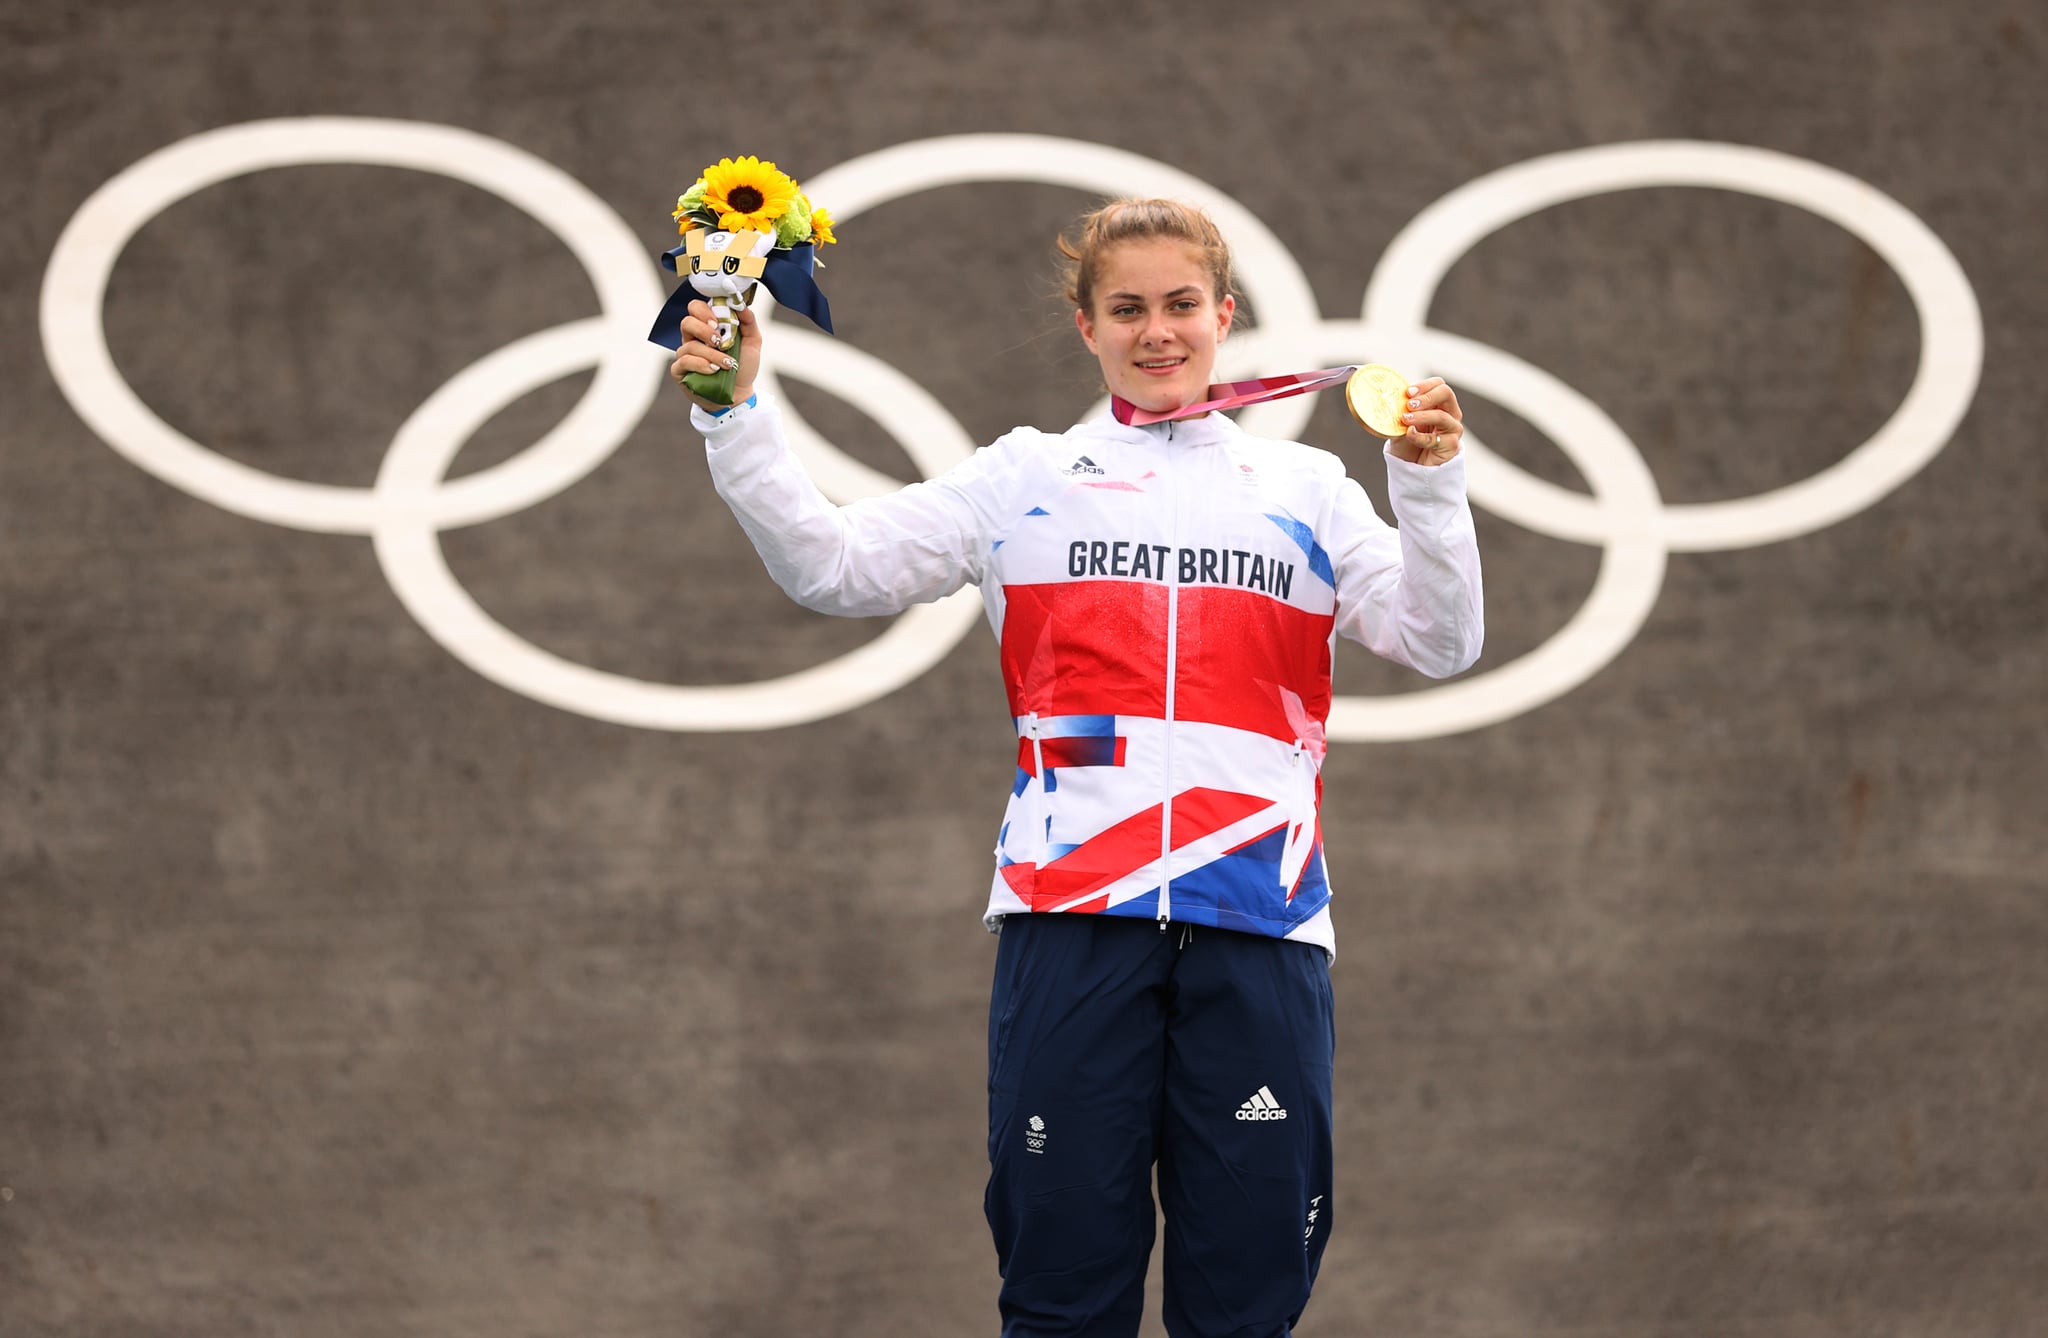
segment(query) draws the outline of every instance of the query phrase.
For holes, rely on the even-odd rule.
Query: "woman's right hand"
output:
[[[669,370],[671,379],[686,390],[682,378],[685,373],[714,374],[728,367],[737,367],[732,403],[744,403],[753,393],[752,386],[759,366],[762,338],[755,314],[751,308],[742,308],[738,314],[739,342],[734,354],[721,353],[713,344],[714,331],[709,304],[701,299],[689,303],[688,313],[679,324],[682,340]],[[715,411],[730,407],[707,401],[693,394],[691,398],[707,409]]]

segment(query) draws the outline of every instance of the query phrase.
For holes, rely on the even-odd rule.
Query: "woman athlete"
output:
[[[941,476],[841,508],[823,498],[784,443],[776,406],[752,393],[764,341],[752,311],[743,314],[737,357],[717,352],[702,303],[683,321],[672,376],[736,367],[735,407],[696,406],[713,478],[779,585],[805,607],[842,615],[884,615],[976,583],[988,609],[1019,744],[985,919],[1000,934],[989,1024],[989,1180],[984,1201],[1003,1280],[999,1300],[1006,1338],[1135,1336],[1154,1231],[1154,1166],[1165,1225],[1164,1323],[1173,1338],[1279,1338],[1303,1313],[1332,1224],[1333,932],[1319,818],[1332,649],[1338,633],[1435,678],[1459,672],[1477,659],[1483,632],[1480,568],[1466,494],[1458,397],[1439,377],[1409,388],[1404,435],[1384,448],[1396,529],[1383,522],[1334,454],[1248,435],[1220,412],[1165,418],[1208,400],[1214,365],[1235,313],[1227,245],[1208,216],[1176,201],[1126,199],[1094,211],[1060,245],[1076,327],[1111,393],[1111,412],[1057,434],[1019,427]]]

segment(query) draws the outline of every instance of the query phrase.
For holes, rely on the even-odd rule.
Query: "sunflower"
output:
[[[811,239],[817,244],[837,244],[832,229],[832,219],[828,209],[824,207],[814,207],[811,214]]]
[[[748,155],[736,160],[727,157],[705,171],[703,204],[717,212],[720,229],[732,231],[749,230],[765,233],[775,233],[775,222],[786,212],[797,193],[796,183],[770,163]]]

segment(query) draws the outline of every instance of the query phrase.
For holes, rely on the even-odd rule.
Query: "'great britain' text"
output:
[[[1129,541],[1074,540],[1069,546],[1069,577],[1110,576],[1166,581],[1176,579],[1182,585],[1203,584],[1233,585],[1288,599],[1295,568],[1293,563],[1249,551],[1206,548],[1172,548]]]

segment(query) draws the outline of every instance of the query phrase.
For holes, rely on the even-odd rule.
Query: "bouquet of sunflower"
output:
[[[757,283],[766,286],[777,302],[804,315],[830,334],[830,308],[812,277],[817,246],[836,242],[828,209],[814,205],[796,182],[771,163],[749,156],[719,160],[679,197],[673,214],[684,241],[663,255],[661,264],[684,280],[667,301],[648,336],[651,342],[673,350],[681,345],[679,323],[693,300],[705,300],[712,308],[716,347],[729,353],[738,343],[738,312],[750,303]],[[737,371],[728,368],[714,375],[685,373],[684,384],[703,400],[730,405]]]

